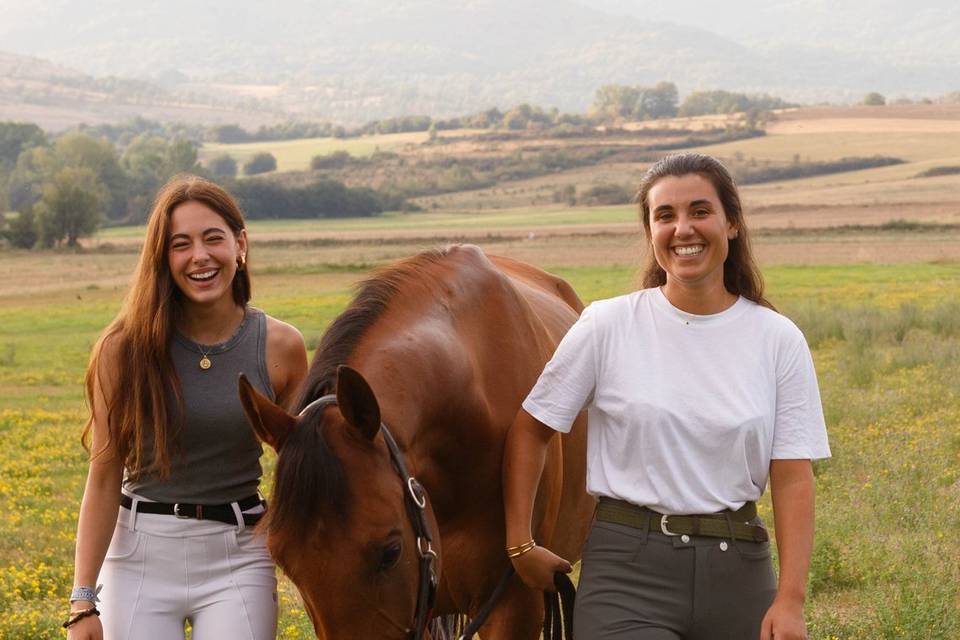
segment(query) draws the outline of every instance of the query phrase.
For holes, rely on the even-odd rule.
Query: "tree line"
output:
[[[207,129],[206,140],[223,143],[240,143],[316,137],[348,138],[369,135],[468,129],[517,131],[531,129],[539,130],[573,126],[597,126],[627,120],[648,120],[664,118],[745,112],[760,112],[794,105],[774,96],[731,92],[721,90],[692,92],[681,102],[676,84],[662,80],[651,87],[610,84],[601,86],[595,93],[593,103],[587,114],[560,113],[556,108],[546,108],[524,103],[505,110],[496,107],[461,116],[437,119],[427,115],[409,115],[370,121],[360,127],[348,128],[327,122],[317,123],[287,123],[262,127],[250,133],[238,125],[221,125]]]
[[[126,144],[116,144],[104,136],[97,137],[86,131],[73,131],[52,139],[33,123],[0,122],[0,236],[10,245],[23,248],[64,246],[75,247],[81,237],[93,234],[102,224],[136,224],[144,222],[159,188],[174,175],[185,172],[215,178],[212,171],[198,163],[197,143],[183,137],[166,138],[147,131],[126,139]],[[262,181],[234,181],[228,178],[220,181],[236,194],[248,217],[313,217],[374,215],[401,203],[368,189],[354,189],[327,178],[307,187],[287,187]],[[17,212],[8,217],[3,211]]]

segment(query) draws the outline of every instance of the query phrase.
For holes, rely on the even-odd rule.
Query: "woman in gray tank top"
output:
[[[275,637],[277,612],[275,568],[254,526],[266,507],[259,495],[261,448],[246,420],[237,393],[237,376],[243,372],[261,392],[288,406],[307,369],[304,339],[296,329],[248,305],[251,293],[245,224],[237,202],[219,186],[195,176],[178,176],[161,189],[148,221],[143,250],[125,305],[94,347],[86,376],[86,395],[92,413],[83,433],[91,458],[78,526],[71,611],[65,624],[69,640],[181,639],[188,620],[195,640],[222,638],[261,640]]]

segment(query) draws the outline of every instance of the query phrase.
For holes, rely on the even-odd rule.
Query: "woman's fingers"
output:
[[[572,569],[572,564],[543,547],[535,547],[534,549],[512,560],[515,569],[525,584],[535,590],[555,592],[556,588],[554,582],[554,576],[555,572],[569,573]]]

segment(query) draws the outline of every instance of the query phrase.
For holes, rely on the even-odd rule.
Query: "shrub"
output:
[[[236,160],[227,154],[223,154],[215,157],[210,160],[207,166],[211,173],[218,178],[228,177],[232,178],[236,176],[238,168]]]
[[[938,166],[922,171],[915,176],[916,178],[935,177],[939,176],[956,175],[960,174],[960,166]]]
[[[352,161],[352,157],[348,151],[344,150],[338,150],[325,155],[317,155],[312,158],[310,164],[311,170],[339,169],[347,165]]]
[[[627,189],[620,185],[610,184],[600,184],[586,190],[579,198],[579,203],[587,206],[604,205],[614,205],[630,203],[633,199],[633,194]]]
[[[863,102],[864,105],[873,106],[882,106],[886,104],[886,100],[884,96],[877,92],[870,92],[864,97]]]
[[[269,180],[256,179],[237,182],[231,189],[250,219],[273,218],[307,218],[369,216],[381,213],[384,209],[384,197],[369,188],[350,188],[340,182],[332,180],[321,180],[303,187],[285,187]],[[393,202],[389,203],[401,209],[402,201]]]
[[[751,160],[749,164],[741,164],[731,163],[731,169],[738,183],[742,185],[810,177],[814,176],[888,166],[905,163],[902,159],[878,155],[871,157],[846,157],[835,161],[813,162],[794,162],[787,165],[775,165],[767,163],[757,166],[752,166],[755,161]]]
[[[18,248],[29,249],[33,247],[39,238],[37,228],[36,220],[32,210],[28,208],[20,212],[18,216],[9,221],[8,227],[3,231],[3,235],[8,242],[13,246]]]
[[[277,170],[277,165],[276,158],[271,154],[267,152],[262,152],[255,155],[243,165],[244,174],[249,176],[261,174]]]

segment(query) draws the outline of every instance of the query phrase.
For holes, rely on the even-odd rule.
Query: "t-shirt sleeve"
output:
[[[823,459],[831,456],[818,384],[812,356],[802,333],[797,329],[783,349],[783,357],[778,359],[776,412],[772,453],[772,459]]]
[[[546,365],[537,382],[523,403],[523,409],[542,423],[562,433],[568,433],[576,417],[592,400],[597,378],[595,337],[595,305],[591,305],[583,311],[580,318],[568,331],[558,346],[552,358]]]

